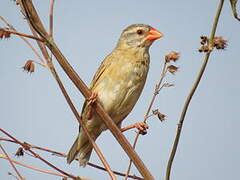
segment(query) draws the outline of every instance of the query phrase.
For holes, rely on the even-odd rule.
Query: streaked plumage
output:
[[[126,28],[122,33],[115,49],[105,58],[95,75],[90,85],[91,92],[97,93],[98,99],[106,111],[120,128],[122,120],[130,113],[137,101],[143,89],[149,69],[149,48],[154,40],[162,37],[162,34],[155,29],[147,25],[141,24],[135,24]],[[77,157],[79,160],[81,166],[85,166],[89,159],[92,151],[92,147],[81,127],[79,134],[68,154],[67,161],[69,164]],[[88,129],[95,141],[102,131],[106,130],[106,126],[96,113],[94,113],[90,120],[89,115],[90,107],[86,105],[88,103],[85,102],[82,109],[82,117],[85,122]]]

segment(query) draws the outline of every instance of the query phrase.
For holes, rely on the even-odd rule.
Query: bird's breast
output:
[[[145,83],[148,71],[148,65],[140,62],[131,62],[127,61],[125,62],[121,62],[114,64],[115,68],[109,67],[105,77],[103,78],[94,91],[98,93],[99,100],[100,100],[104,108],[114,120],[116,122],[121,120],[130,112],[137,101],[141,93]]]

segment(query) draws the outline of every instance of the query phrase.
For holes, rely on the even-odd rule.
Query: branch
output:
[[[21,6],[25,13],[29,21],[32,26],[40,36],[44,39],[46,44],[56,58],[58,62],[64,70],[65,72],[79,90],[84,96],[85,98],[89,98],[91,96],[91,92],[80,78],[78,75],[71,66],[58,48],[53,39],[49,37],[50,36],[44,32],[46,32],[44,28],[39,26],[41,23],[40,19],[31,1],[32,0],[21,0]],[[130,144],[110,117],[104,110],[102,106],[101,106],[99,102],[96,102],[96,111],[98,114],[103,120],[108,128],[128,155],[132,160],[135,165],[144,178],[149,180],[153,180],[154,178],[149,171],[142,161],[133,149]]]
[[[24,143],[20,141],[11,135],[1,128],[0,127],[0,131],[13,140],[18,144],[20,144],[23,148],[31,153],[35,158],[39,159],[49,166],[61,173],[76,180],[80,179],[79,178],[73,175],[69,174],[55,166],[55,165],[52,164],[48,161],[43,158],[38,154],[36,153],[32,150],[31,149],[31,145],[30,145],[26,143]]]
[[[131,175],[127,174],[129,175],[116,171],[112,171],[117,175],[125,177],[126,175],[130,178],[138,180],[144,180],[144,179],[135,175]],[[100,166],[93,164],[89,162],[88,161],[88,165],[95,168],[105,171],[106,171],[106,169]]]
[[[7,32],[11,34],[14,34],[20,36],[29,38],[39,41],[44,42],[44,40],[34,36],[26,34],[21,33],[11,30],[4,28],[0,28],[0,31]]]
[[[29,41],[29,40],[21,36],[19,36],[33,51],[34,53],[43,64],[47,64],[46,63],[42,57],[41,57],[37,51],[32,45]],[[1,20],[11,29],[15,31],[18,31],[10,24],[1,16],[0,15],[0,20]],[[38,37],[36,35],[33,36]],[[38,43],[40,42],[38,41],[37,41]]]
[[[211,51],[207,53],[206,53],[203,64],[202,65],[198,75],[188,96],[185,102],[180,118],[178,125],[177,132],[172,149],[171,153],[169,158],[167,167],[166,172],[165,180],[170,180],[171,169],[172,165],[177,149],[179,142],[180,137],[182,128],[187,110],[191,100],[198,86],[202,76],[204,72],[208,62],[209,57],[211,53]],[[212,45],[216,30],[218,22],[221,12],[224,2],[224,0],[220,0],[219,4],[213,24],[212,29],[212,31],[210,37],[210,46]]]
[[[237,9],[236,7],[237,3],[238,0],[230,0],[232,11],[234,17],[239,21],[240,21],[240,17],[238,16]]]
[[[95,142],[92,138],[87,129],[85,123],[82,119],[71,100],[56,70],[53,64],[51,59],[48,54],[47,50],[44,44],[40,42],[37,42],[40,49],[47,62],[48,67],[53,76],[57,82],[69,106],[76,118],[83,128],[83,129],[91,143],[95,151],[112,179],[115,180],[116,178],[110,167],[102,153],[99,148]],[[30,28],[32,32],[35,36],[38,36],[32,27],[30,24]]]
[[[51,0],[50,4],[49,15],[49,33],[50,37],[53,37],[53,11],[55,0]]]
[[[16,164],[20,165],[33,170],[49,174],[58,176],[65,177],[67,178],[68,176],[58,173],[46,170],[39,168],[34,167],[23,163],[15,160],[13,159],[11,159],[12,162]],[[7,159],[7,157],[3,155],[0,154],[0,158],[5,159]]]
[[[51,154],[56,155],[62,157],[66,157],[67,155],[63,153],[59,152],[49,149],[33,145],[29,144],[29,145],[32,149],[36,149],[50,153],[53,153]],[[105,168],[95,164],[88,162],[88,165],[94,168],[101,169],[99,170],[108,171]],[[22,144],[20,144],[14,140],[9,139],[0,137],[0,141],[5,141],[21,145]],[[144,179],[135,175],[128,175],[129,178],[140,180],[144,180]],[[126,174],[116,171],[112,171],[117,175],[122,176],[124,177]]]
[[[6,158],[9,162],[13,168],[20,180],[24,180],[24,179],[21,175],[19,171],[17,169],[13,162],[5,150],[0,143],[0,148],[3,152],[5,154]]]
[[[154,91],[153,95],[148,108],[146,114],[144,115],[144,119],[143,121],[145,124],[148,118],[153,105],[156,98],[156,96],[157,96],[161,86],[162,81],[166,74],[167,61],[165,59],[164,63],[163,68],[160,75],[160,79],[158,83],[157,83],[155,88]],[[133,147],[135,150],[137,142],[140,136],[140,132],[139,130],[134,140]],[[125,180],[129,179],[128,178],[128,175],[130,172],[132,164],[132,160],[130,160],[127,172],[125,178]]]

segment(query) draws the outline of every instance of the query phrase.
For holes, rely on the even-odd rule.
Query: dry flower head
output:
[[[19,149],[18,147],[17,153],[16,151],[15,156],[19,157],[24,155],[24,151],[22,147],[20,147]]]
[[[6,31],[3,30],[5,29],[9,29],[7,28],[0,28],[0,39],[4,39],[5,37],[5,39],[10,38],[11,34],[10,32]]]
[[[198,51],[201,52],[205,52],[205,53],[209,52],[214,48],[209,47],[211,46],[206,45],[205,46],[201,46]]]
[[[166,116],[166,115],[161,113],[158,109],[154,110],[152,112],[155,116],[156,114],[158,118],[161,122],[165,120]]]
[[[15,0],[16,5],[19,5],[20,4],[19,0]]]
[[[208,41],[208,40],[207,36],[201,36],[200,39],[202,40],[199,42],[203,45],[205,45]]]
[[[174,74],[178,71],[179,67],[173,65],[169,65],[167,68],[167,71],[174,75],[176,75]]]
[[[175,62],[180,58],[180,54],[177,52],[173,51],[171,52],[165,56],[165,61],[168,62],[174,61]]]
[[[227,40],[222,39],[222,37],[220,36],[216,36],[213,41],[214,47],[216,47],[216,49],[225,49],[227,45]]]
[[[28,60],[22,68],[25,69],[23,70],[31,73],[34,72],[35,68],[35,64],[33,60]]]
[[[201,41],[200,42],[202,46],[200,47],[198,51],[200,52],[204,52],[206,53],[211,52],[214,48],[219,49],[225,49],[227,46],[227,40],[222,39],[222,38],[223,37],[219,36],[214,37],[212,44],[212,46],[209,42],[209,40],[207,36],[202,36],[200,37]]]

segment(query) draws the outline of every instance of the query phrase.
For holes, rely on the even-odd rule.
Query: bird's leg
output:
[[[124,132],[131,129],[136,128],[138,129],[140,134],[144,135],[147,134],[147,130],[149,127],[146,123],[142,122],[138,122],[140,123],[136,123],[128,126],[124,128],[121,128],[121,132]]]
[[[85,100],[89,101],[87,103],[87,107],[89,107],[89,111],[87,116],[88,120],[92,119],[93,113],[93,107],[95,103],[97,100],[98,94],[94,92],[93,92],[90,97]]]

